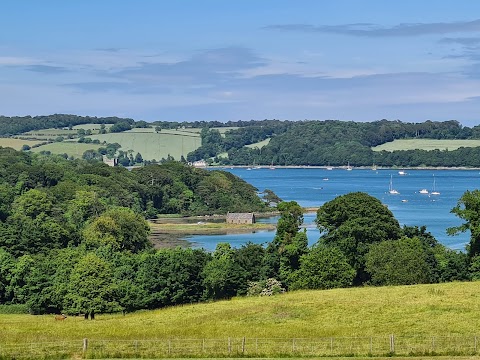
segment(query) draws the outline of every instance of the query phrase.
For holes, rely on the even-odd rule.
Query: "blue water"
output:
[[[329,170],[314,168],[277,169],[271,170],[267,168],[248,170],[244,168],[233,168],[228,170],[256,187],[261,191],[268,189],[272,190],[285,201],[295,200],[303,207],[318,207],[340,195],[357,191],[365,192],[381,200],[392,212],[401,225],[426,225],[428,230],[443,244],[455,250],[464,250],[469,240],[469,232],[449,237],[446,233],[446,228],[461,225],[461,220],[450,212],[465,191],[480,188],[480,174],[478,170],[405,170],[406,175],[399,175],[398,170],[382,170],[356,169],[349,171],[342,169]],[[197,246],[213,251],[219,242],[228,242],[234,247],[238,247],[247,242],[262,243],[272,241],[275,231],[261,231],[257,233],[221,235],[191,236],[186,238]],[[320,234],[314,223],[315,214],[305,214],[305,224],[310,245],[318,241]],[[426,189],[431,193],[434,183],[440,195],[419,194],[420,189]],[[392,186],[401,194],[393,195],[388,192],[392,178]],[[276,223],[276,219],[263,219],[259,221],[272,221]]]

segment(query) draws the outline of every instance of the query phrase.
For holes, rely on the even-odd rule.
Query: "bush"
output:
[[[283,287],[281,282],[273,278],[268,279],[257,282],[249,282],[249,286],[247,292],[247,296],[270,296],[284,293],[286,291]]]

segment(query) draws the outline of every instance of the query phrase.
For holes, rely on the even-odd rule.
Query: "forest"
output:
[[[213,253],[200,249],[154,249],[148,238],[149,227],[145,219],[161,213],[224,213],[228,211],[264,211],[270,209],[253,187],[232,175],[221,171],[207,171],[172,162],[161,165],[150,165],[131,171],[121,167],[109,167],[99,161],[67,160],[60,156],[24,153],[0,148],[0,310],[26,312],[33,314],[55,313],[82,314],[89,319],[100,313],[124,312],[241,296],[270,295],[300,289],[326,289],[342,287],[411,284],[474,280],[480,278],[480,239],[478,235],[480,191],[467,192],[452,211],[466,222],[462,227],[449,230],[453,233],[470,230],[474,235],[466,252],[453,251],[438,243],[425,227],[401,227],[391,212],[379,200],[364,193],[351,193],[338,197],[318,208],[316,222],[322,235],[316,244],[309,248],[303,222],[303,209],[295,202],[280,202],[276,208],[280,213],[275,238],[267,245],[248,243],[236,249],[222,242]]]
[[[385,151],[375,152],[370,148],[398,139],[480,139],[480,126],[464,127],[456,121],[412,123],[385,120],[370,122],[352,122],[331,120],[323,121],[314,121],[284,122],[274,120],[250,123],[249,126],[228,130],[223,138],[217,130],[204,128],[202,132],[202,146],[187,156],[188,161],[203,159],[213,159],[212,162],[224,165],[250,165],[254,164],[265,165],[273,164],[287,166],[297,165],[326,166],[344,166],[348,163],[353,166],[370,166],[375,165],[389,167],[395,166],[402,167],[437,166],[451,167],[456,166],[480,167],[480,147],[465,148],[449,151],[402,150],[390,152]],[[244,146],[270,138],[269,144],[259,148],[248,148]],[[228,157],[219,157],[220,153],[228,153]]]

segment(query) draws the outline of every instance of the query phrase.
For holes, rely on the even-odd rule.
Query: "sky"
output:
[[[95,116],[116,116],[148,121],[232,121],[253,119],[374,121],[384,119],[411,122],[457,120],[465,126],[480,125],[480,1],[468,0],[176,0],[1,0],[0,5],[0,116],[45,115],[59,113]]]

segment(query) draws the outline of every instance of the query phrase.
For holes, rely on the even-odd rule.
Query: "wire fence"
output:
[[[280,357],[303,356],[307,357],[318,356],[389,356],[394,355],[403,356],[426,355],[478,355],[478,336],[390,336],[352,337],[298,338],[237,338],[231,337],[220,339],[169,339],[147,340],[101,340],[85,339],[73,341],[15,344],[0,344],[0,359],[5,358],[25,359],[29,358],[42,359],[51,359],[71,357],[80,358],[106,358],[110,357],[129,358],[193,357]]]

